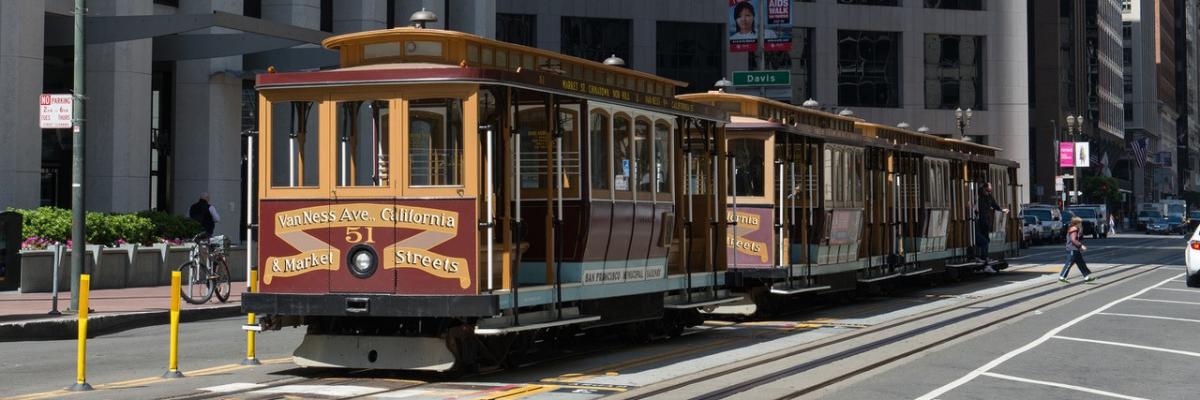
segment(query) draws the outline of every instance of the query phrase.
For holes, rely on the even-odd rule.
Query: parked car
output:
[[[1170,216],[1157,219],[1148,225],[1147,233],[1156,234],[1178,234],[1183,233],[1186,228],[1181,217],[1175,216]]]
[[[1200,287],[1200,229],[1192,231],[1185,253],[1186,275],[1187,277],[1186,282],[1188,287]]]
[[[1023,238],[1022,245],[1026,247],[1035,244],[1040,244],[1046,239],[1044,235],[1042,222],[1035,216],[1031,215],[1027,215],[1023,217],[1023,223],[1022,228]]]
[[[1137,229],[1142,231],[1146,231],[1150,222],[1163,218],[1163,214],[1161,212],[1154,210],[1143,210],[1138,212],[1137,217]]]
[[[1061,210],[1052,206],[1044,205],[1027,205],[1022,208],[1021,217],[1032,216],[1037,217],[1042,227],[1042,233],[1044,240],[1051,241],[1059,241],[1065,237],[1064,223],[1070,220],[1062,220]]]
[[[1091,206],[1073,206],[1068,208],[1074,215],[1079,217],[1084,220],[1084,229],[1083,233],[1086,235],[1092,235],[1093,238],[1107,237],[1108,229],[1108,225],[1107,218],[1101,212],[1100,208]]]
[[[1187,232],[1194,232],[1200,225],[1200,211],[1192,211],[1188,213],[1187,226]]]

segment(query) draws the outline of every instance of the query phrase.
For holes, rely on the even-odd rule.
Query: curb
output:
[[[74,316],[56,318],[0,323],[0,342],[62,340],[78,338],[78,323]],[[144,327],[169,324],[170,310],[157,310],[153,311],[89,315],[88,322],[88,337],[92,338],[108,334]],[[180,310],[180,322],[189,322],[238,316],[243,315],[240,303],[218,306]]]

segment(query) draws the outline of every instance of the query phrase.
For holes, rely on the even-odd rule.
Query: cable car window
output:
[[[610,181],[611,173],[609,168],[610,164],[609,159],[610,153],[608,135],[609,119],[604,113],[593,111],[589,119],[589,138],[590,158],[589,162],[592,188],[606,190],[611,189]]]
[[[634,173],[638,178],[637,192],[648,193],[651,191],[651,184],[653,171],[650,166],[651,156],[651,140],[652,140],[649,121],[639,120],[635,122],[634,139],[634,149],[635,169]]]
[[[271,156],[270,165],[271,169],[270,178],[272,187],[319,187],[319,103],[314,101],[293,101],[291,102],[274,102],[271,106],[271,132],[270,136]]]
[[[554,139],[548,127],[546,108],[541,106],[534,106],[521,109],[519,118],[521,131],[520,140],[521,162],[521,189],[547,189],[547,171],[557,171],[556,158],[552,143]],[[575,188],[580,167],[578,128],[578,112],[565,106],[560,106],[558,121],[562,132],[563,160],[562,166],[564,175],[562,185],[565,195]]]
[[[630,177],[632,173],[633,165],[633,143],[631,128],[631,122],[628,117],[619,115],[613,119],[614,150],[612,169],[614,177],[613,190],[618,191],[630,191]]]
[[[734,139],[729,141],[729,152],[735,159],[735,166],[732,179],[736,184],[735,196],[764,196],[764,174],[763,165],[764,155],[764,141],[756,139]]]
[[[658,193],[671,193],[671,185],[672,155],[670,143],[670,126],[664,123],[659,123],[655,125],[654,143],[654,164],[656,189]]]
[[[457,186],[462,184],[463,133],[462,128],[462,99],[422,99],[410,101],[409,106],[408,146],[409,186]]]
[[[337,163],[337,174],[335,178],[338,186],[387,186],[389,174],[388,160],[389,138],[389,102],[384,100],[338,102],[336,109],[336,132],[337,144],[335,148]]]

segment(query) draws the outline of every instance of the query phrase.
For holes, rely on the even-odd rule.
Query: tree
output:
[[[1120,208],[1121,200],[1118,181],[1115,178],[1106,176],[1089,176],[1082,179],[1082,189],[1085,202],[1103,204],[1107,205],[1109,210],[1114,210]]]

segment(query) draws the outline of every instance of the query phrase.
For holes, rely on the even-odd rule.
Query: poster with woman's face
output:
[[[790,50],[791,38],[791,0],[728,0],[729,8],[729,33],[730,52],[752,52],[757,50],[757,43],[760,18],[766,18],[765,28],[762,33],[765,51],[786,52]]]

